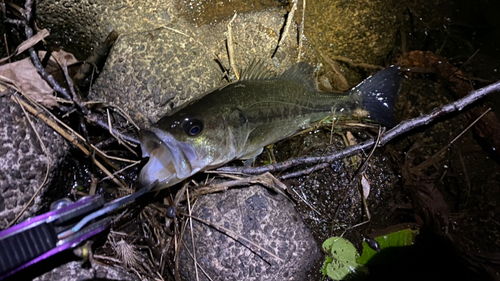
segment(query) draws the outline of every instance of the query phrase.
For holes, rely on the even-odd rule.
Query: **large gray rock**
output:
[[[43,182],[48,163],[50,168],[47,180],[39,193],[17,222],[22,221],[34,215],[41,209],[41,196],[46,190],[52,179],[52,174],[66,154],[68,146],[61,136],[37,118],[30,115],[32,122],[47,150],[47,155],[43,152],[38,139],[21,108],[7,96],[2,96],[0,100],[0,221],[0,229],[4,229],[22,210]]]
[[[262,186],[253,186],[246,188],[228,190],[223,193],[216,193],[205,196],[198,200],[193,211],[193,215],[213,224],[230,230],[260,246],[283,260],[279,261],[270,255],[256,248],[244,240],[237,241],[226,234],[194,219],[193,228],[194,244],[197,261],[212,280],[264,280],[271,281],[294,280],[305,280],[307,272],[320,256],[320,252],[309,230],[305,225],[292,204],[284,196],[277,194],[272,194]],[[193,259],[183,246],[180,253],[180,272],[185,280],[196,280]],[[190,252],[193,253],[189,223],[183,237]],[[199,280],[210,280],[199,270]]]
[[[78,59],[85,59],[90,53],[99,43],[104,41],[107,35],[114,30],[122,34],[133,32],[146,32],[170,23],[172,21],[174,8],[173,1],[155,0],[140,0],[136,1],[114,0],[46,0],[37,2],[37,19],[41,27],[51,29],[50,42],[59,42],[65,49],[76,53]]]
[[[73,261],[63,265],[36,278],[32,281],[55,281],[53,280],[62,281],[99,280],[123,280],[132,281],[141,280],[135,275],[127,272],[120,268],[114,268],[109,266],[92,263],[92,268],[84,268],[81,262]]]
[[[208,26],[196,27],[179,17],[175,23],[145,32],[129,32],[120,36],[110,54],[103,72],[93,87],[91,98],[102,100],[120,106],[132,116],[141,125],[146,126],[151,122],[156,121],[172,109],[215,88],[225,84],[220,66],[215,60],[218,56],[223,64],[228,67],[225,32],[227,31],[226,22]],[[290,66],[296,57],[297,44],[295,28],[291,28],[288,38],[278,50],[274,58],[270,59],[278,43],[280,30],[283,27],[286,11],[278,9],[239,15],[232,24],[232,31],[236,63],[240,71],[254,59],[261,59],[279,74]]]
[[[404,1],[386,0],[352,0],[348,1],[334,0],[311,0],[306,3],[311,8],[306,8],[305,23],[307,27],[306,34],[317,50],[330,57],[340,56],[356,62],[375,64],[383,64],[386,57],[392,50],[401,24],[402,11],[406,8]]]

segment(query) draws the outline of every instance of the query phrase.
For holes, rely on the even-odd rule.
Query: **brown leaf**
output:
[[[48,107],[57,106],[56,98],[53,94],[53,90],[39,74],[29,58],[25,58],[25,59],[15,62],[0,66],[0,83],[1,83],[17,90],[28,97]]]
[[[68,67],[79,62],[74,56],[72,53],[69,53],[62,50],[59,51],[53,52],[52,52],[49,60],[46,67],[46,70],[49,74],[54,75],[59,72],[63,73],[62,72],[62,70],[61,66],[63,66],[65,62],[67,66]],[[46,54],[46,51],[39,51],[38,54],[39,58],[42,60]]]
[[[23,52],[37,44],[40,41],[51,34],[49,32],[47,29],[44,29],[40,31],[35,35],[29,39],[21,43],[11,55],[2,59],[0,59],[0,63],[6,61],[12,57],[17,55]]]

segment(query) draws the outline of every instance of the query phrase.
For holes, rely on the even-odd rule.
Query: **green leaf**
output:
[[[327,269],[326,269],[328,265],[328,264],[332,263],[332,258],[329,256],[327,256],[321,269],[321,271],[324,277],[325,276],[327,275]]]
[[[335,280],[342,280],[355,275],[363,275],[368,274],[368,269],[362,265],[356,262],[356,258],[359,256],[353,244],[346,239],[339,237],[332,237],[326,240],[325,240],[322,246],[324,251],[330,256],[325,261],[322,270],[323,273]]]
[[[388,248],[410,246],[414,244],[415,238],[418,234],[420,230],[406,229],[405,229],[385,235],[374,238],[379,244],[381,251]],[[378,253],[369,246],[365,240],[363,243],[363,250],[361,256],[356,259],[359,264],[366,265],[370,259]]]

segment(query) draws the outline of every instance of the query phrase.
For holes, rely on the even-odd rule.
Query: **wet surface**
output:
[[[178,8],[184,18],[185,18],[190,22],[199,26],[209,24],[215,23],[226,20],[231,17],[236,13],[245,13],[263,10],[277,7],[286,6],[288,2],[281,0],[257,0],[245,1],[223,0],[183,0],[181,1],[177,1]]]

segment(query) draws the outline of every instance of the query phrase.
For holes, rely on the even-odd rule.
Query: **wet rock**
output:
[[[129,280],[131,281],[140,280],[137,276],[116,268],[95,263],[93,263],[91,268],[85,268],[82,266],[82,262],[73,261],[66,264],[42,275],[32,280],[35,281],[50,281],[54,280],[63,281],[90,280]]]
[[[80,1],[68,0],[49,0],[37,2],[37,19],[43,28],[49,28],[51,31],[50,41],[54,44],[59,44],[65,47],[66,50],[74,53],[80,59],[85,59],[98,44],[104,41],[107,36],[113,29],[122,34],[133,32],[146,32],[170,23],[173,18],[173,4],[169,1],[162,1],[158,0],[150,1],[143,0],[137,1],[110,0],[84,0]]]
[[[46,155],[42,150],[38,139],[20,107],[7,96],[3,96],[0,100],[0,142],[0,229],[4,229],[21,211],[25,205],[44,181],[47,164],[47,154],[50,167],[47,180],[36,198],[19,219],[18,223],[36,214],[41,209],[41,196],[50,184],[53,173],[67,152],[68,146],[62,137],[44,123],[30,115],[31,120],[35,127],[47,150]]]
[[[271,193],[261,186],[253,186],[248,188],[232,189],[222,193],[211,194],[200,198],[193,211],[193,215],[218,226],[222,226],[262,247],[283,260],[279,261],[270,255],[250,245],[241,239],[237,241],[226,234],[198,221],[193,220],[193,230],[195,253],[199,264],[213,280],[305,280],[307,272],[318,259],[320,255],[320,251],[310,233],[292,204],[281,195]],[[183,246],[180,255],[180,272],[185,280],[196,280],[193,259]],[[188,225],[183,238],[191,253],[193,252],[190,229]],[[199,280],[208,280],[199,270]]]
[[[402,14],[403,5],[393,0],[379,0],[373,1],[355,0],[351,1],[337,0],[312,0],[307,2],[305,21],[307,35],[316,49],[331,57],[341,56],[357,62],[376,64],[381,64],[386,57],[392,50],[399,27],[399,19]]]
[[[156,121],[168,112],[192,99],[227,83],[224,79],[220,65],[214,60],[219,57],[224,65],[228,67],[225,32],[227,31],[226,22],[209,26],[195,27],[180,17],[175,23],[150,31],[124,34],[120,36],[110,54],[103,72],[94,86],[90,97],[112,103],[125,109],[140,125],[145,126]],[[286,11],[281,9],[274,9],[267,11],[238,15],[232,25],[232,30],[236,63],[240,71],[254,59],[264,59],[276,73],[281,73],[291,65],[297,49],[296,34],[293,29],[285,43],[277,52],[273,60],[268,60],[275,50],[279,39],[279,34],[284,22]]]

